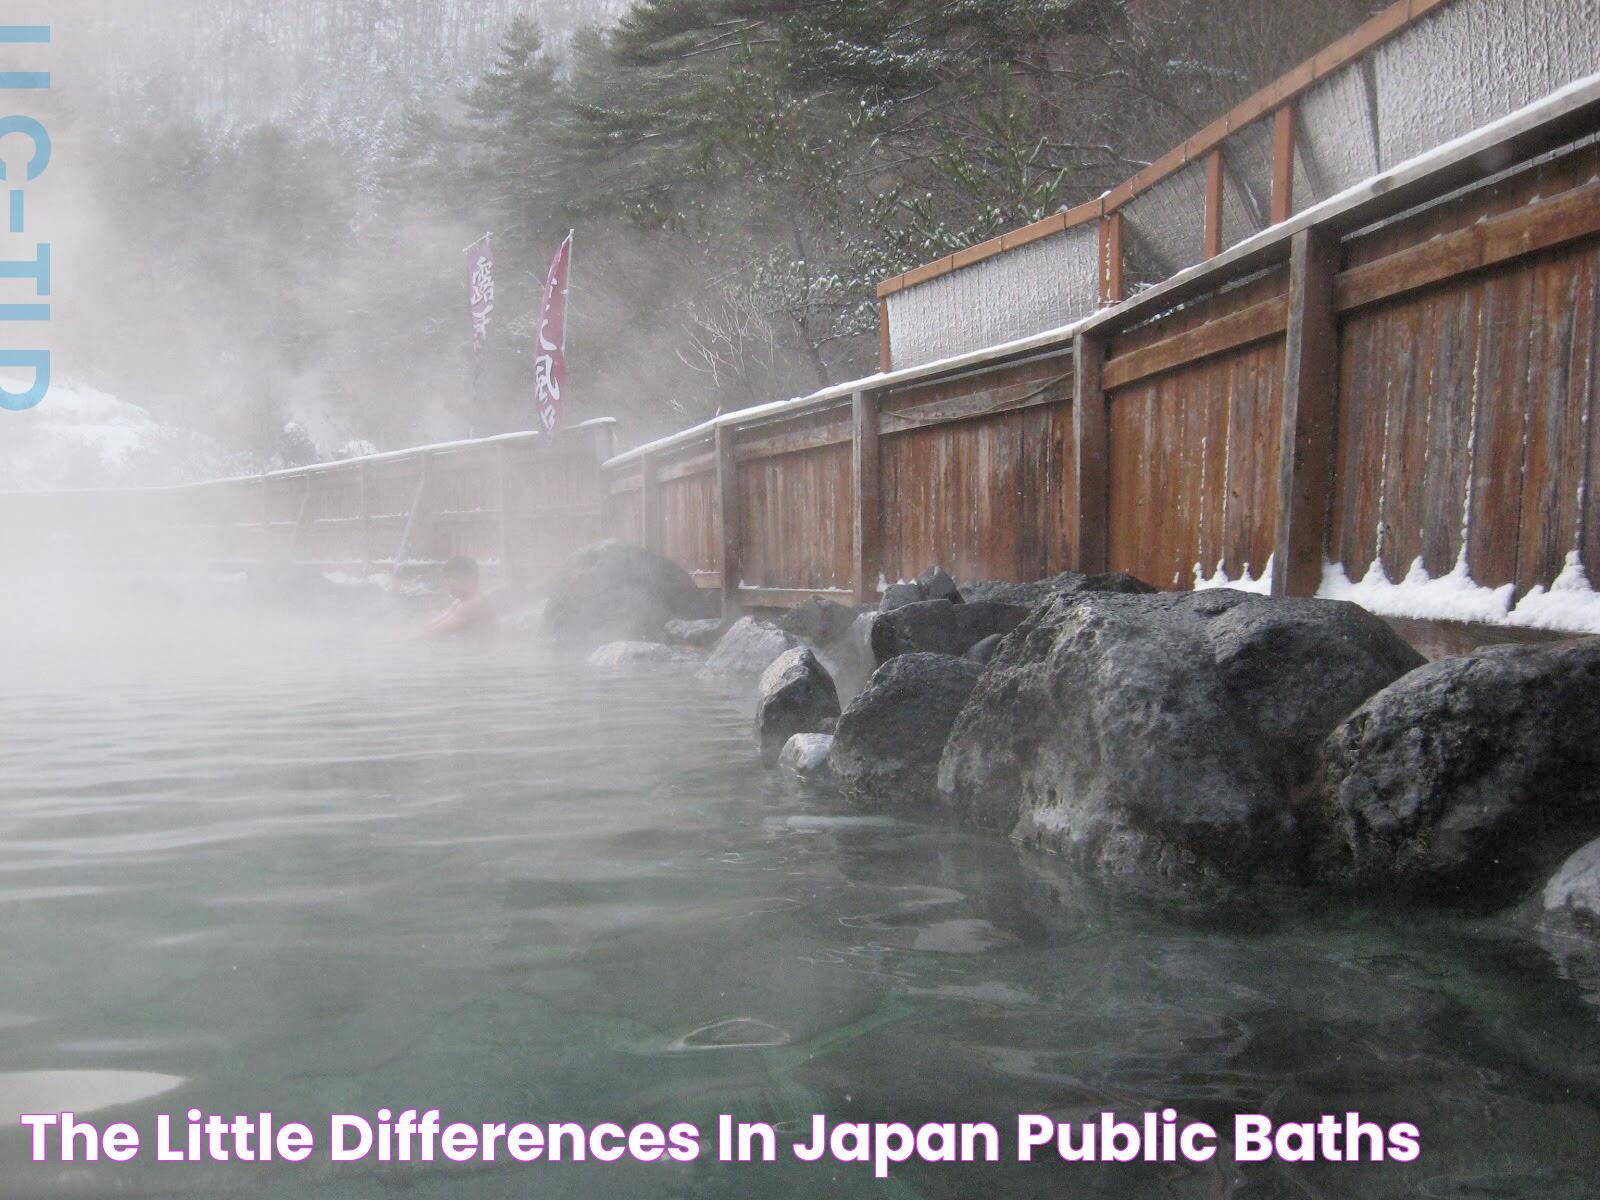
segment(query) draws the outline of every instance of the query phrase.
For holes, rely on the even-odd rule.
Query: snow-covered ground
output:
[[[187,482],[239,473],[244,465],[212,437],[159,422],[143,408],[96,389],[68,381],[56,381],[40,405],[22,412],[0,412],[0,490],[26,490],[144,486]]]
[[[1600,634],[1600,593],[1596,592],[1576,550],[1568,554],[1563,569],[1550,587],[1536,586],[1516,602],[1512,584],[1489,589],[1472,579],[1464,561],[1459,561],[1451,572],[1436,578],[1429,575],[1419,558],[1400,582],[1391,581],[1377,560],[1359,581],[1351,581],[1342,564],[1326,563],[1317,596],[1353,602],[1387,617],[1481,623],[1546,629],[1567,632]],[[1271,560],[1257,579],[1247,566],[1239,579],[1231,579],[1220,562],[1209,576],[1199,563],[1194,567],[1194,590],[1223,587],[1266,594],[1270,588]]]

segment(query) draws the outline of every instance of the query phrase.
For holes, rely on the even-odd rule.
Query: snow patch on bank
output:
[[[1437,578],[1430,577],[1419,556],[1399,583],[1390,582],[1379,560],[1375,560],[1361,581],[1351,583],[1341,564],[1325,564],[1323,579],[1317,595],[1323,598],[1351,601],[1381,615],[1417,619],[1503,624],[1510,610],[1514,588],[1510,584],[1491,589],[1478,584],[1471,578],[1463,556],[1449,573]]]
[[[1376,559],[1362,579],[1352,583],[1341,564],[1326,563],[1318,597],[1354,602],[1379,615],[1410,619],[1455,621],[1538,628],[1564,632],[1600,634],[1600,594],[1595,591],[1576,550],[1567,555],[1563,570],[1548,588],[1537,586],[1515,604],[1513,584],[1490,588],[1473,581],[1462,557],[1448,575],[1432,578],[1418,558],[1400,582],[1391,582]]]
[[[1548,589],[1538,584],[1519,602],[1507,618],[1507,624],[1537,628],[1600,634],[1600,593],[1596,593],[1576,551],[1567,554],[1563,569]]]
[[[1218,561],[1213,575],[1206,575],[1202,565],[1197,562],[1193,567],[1194,578],[1193,591],[1199,591],[1223,588],[1269,596],[1275,556],[1270,556],[1258,577],[1252,576],[1249,563],[1245,563],[1241,576],[1236,580],[1229,578],[1223,561]]]

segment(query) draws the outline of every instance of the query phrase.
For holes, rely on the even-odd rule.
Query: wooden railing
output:
[[[9,544],[14,551],[64,556],[97,566],[160,565],[175,562],[223,567],[297,563],[358,573],[412,571],[460,554],[476,558],[499,577],[534,578],[547,572],[579,547],[604,535],[608,521],[599,465],[612,454],[614,423],[606,419],[562,432],[556,440],[528,433],[436,445],[234,479],[166,488],[5,495]]]

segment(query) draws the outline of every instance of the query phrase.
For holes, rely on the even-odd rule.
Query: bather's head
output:
[[[475,559],[463,556],[455,556],[446,561],[441,570],[441,579],[445,588],[451,596],[457,600],[470,599],[478,594],[479,586],[479,569]]]

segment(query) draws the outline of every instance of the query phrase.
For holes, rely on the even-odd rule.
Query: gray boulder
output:
[[[968,650],[964,657],[980,664],[985,664],[992,659],[1004,635],[1000,634],[993,634],[981,640]]]
[[[1592,938],[1600,937],[1600,838],[1586,844],[1568,858],[1544,887],[1540,899],[1542,912],[1540,922],[1543,927],[1553,932],[1579,934]]]
[[[1044,603],[999,645],[951,733],[940,767],[939,788],[963,818],[1111,873],[1248,876],[1267,866],[1286,865],[1293,791],[1312,773],[1317,747],[1345,713],[1422,661],[1384,622],[1353,604],[1319,600],[1275,600],[1233,591],[1153,595],[1077,592]]]
[[[957,604],[963,603],[963,597],[954,580],[944,568],[936,565],[928,568],[917,577],[916,584],[924,600],[944,600]]]
[[[1381,891],[1445,900],[1481,910],[1507,904],[1541,884],[1564,858],[1600,832],[1600,637],[1540,645],[1502,645],[1436,661],[1380,692],[1333,731],[1324,749],[1323,795],[1308,806],[1307,821],[1321,824],[1328,834],[1317,865],[1326,879],[1368,892]]]
[[[856,609],[822,597],[813,596],[800,605],[786,612],[775,624],[792,636],[815,647],[827,647],[837,642],[847,635],[857,615]]]
[[[838,783],[830,762],[833,736],[827,733],[801,733],[795,735],[785,744],[779,757],[778,767],[796,776],[805,783],[820,787],[832,787]]]
[[[870,642],[875,659],[880,664],[904,653],[923,652],[961,656],[986,637],[1010,632],[1028,615],[1029,608],[989,601],[978,601],[958,604],[945,600],[927,600],[879,613],[872,624]]]
[[[977,663],[944,655],[914,652],[897,656],[879,668],[838,720],[831,758],[833,768],[847,796],[858,805],[875,809],[931,806],[937,802],[936,779],[940,757],[951,728],[983,670]]]
[[[668,621],[665,626],[665,635],[669,642],[699,648],[707,648],[715,645],[725,630],[724,622],[719,618],[707,618],[703,619],[677,619]]]
[[[839,700],[832,680],[809,648],[797,647],[782,654],[765,669],[758,684],[754,731],[765,765],[774,766],[788,740],[797,733],[818,733],[823,722],[840,716]]]
[[[734,623],[716,644],[700,672],[703,678],[739,685],[754,683],[773,661],[799,644],[795,639],[774,625],[746,616]]]
[[[682,649],[660,643],[636,641],[620,641],[606,644],[593,651],[587,661],[590,669],[613,673],[624,673],[643,670],[694,665],[699,661],[696,656]]]
[[[904,605],[922,602],[925,598],[919,586],[915,583],[898,583],[888,585],[884,590],[880,600],[879,611],[887,612]]]
[[[643,548],[610,539],[585,547],[563,568],[552,584],[542,620],[547,634],[568,641],[593,644],[617,640],[658,640],[663,634],[667,621],[677,618],[699,618],[707,615],[705,598],[690,576],[672,561]]]
[[[962,590],[967,601],[986,600],[1031,608],[1058,595],[1068,595],[1086,591],[1108,592],[1122,594],[1153,594],[1156,589],[1133,576],[1122,572],[1088,575],[1073,571],[1065,571],[1052,577],[1024,583],[1013,583],[998,581],[981,581],[967,584]]]

